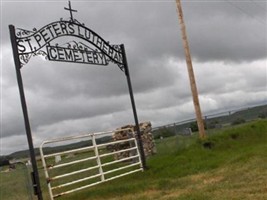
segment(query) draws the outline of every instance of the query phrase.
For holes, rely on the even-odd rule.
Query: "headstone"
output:
[[[27,166],[31,166],[32,164],[31,165],[31,160],[28,160],[26,164]]]
[[[185,128],[183,132],[185,136],[186,135],[192,135],[192,131],[191,128]]]
[[[55,163],[59,163],[61,160],[61,156],[60,155],[56,155],[55,158]]]

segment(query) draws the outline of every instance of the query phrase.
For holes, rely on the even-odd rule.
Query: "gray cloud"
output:
[[[145,1],[141,2],[127,1],[72,1],[72,6],[80,12],[74,13],[74,17],[113,44],[125,44],[139,118],[139,120],[151,120],[154,126],[194,117],[194,112],[185,62],[179,24],[176,10],[175,1]],[[204,114],[218,110],[266,102],[267,79],[266,64],[267,43],[266,34],[266,17],[267,13],[266,2],[231,1],[230,3],[209,1],[183,1],[184,14],[202,108]],[[100,66],[81,65],[67,63],[49,62],[40,57],[34,57],[22,69],[25,90],[35,145],[48,138],[64,136],[81,132],[109,130],[128,123],[133,123],[132,111],[125,76],[116,65]],[[2,1],[1,18],[1,47],[2,107],[1,134],[2,146],[1,155],[26,146],[18,142],[16,148],[9,147],[25,136],[23,121],[8,31],[8,25],[13,24],[18,27],[28,29],[39,28],[62,17],[66,19],[70,15],[62,8],[67,6],[65,2],[45,1],[27,2],[22,0],[14,2]]]

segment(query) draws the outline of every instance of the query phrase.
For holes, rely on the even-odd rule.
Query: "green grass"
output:
[[[7,172],[8,168],[6,167],[2,168],[2,170],[0,174],[0,200],[5,200],[3,199],[10,200],[24,200],[29,199],[28,197],[31,191],[30,190],[29,180],[28,173],[27,169],[22,165],[20,164],[16,166],[16,170],[10,171],[12,172]]]
[[[177,136],[156,141],[158,154],[147,159],[148,170],[111,181],[59,198],[61,200],[99,200],[103,199],[114,200],[152,200],[156,199],[169,200],[224,200],[233,199],[256,200],[267,199],[267,120],[260,120],[210,133],[207,139],[203,141],[199,140],[196,134],[190,137],[186,136]],[[4,188],[4,193],[0,199],[28,199],[20,194],[20,198],[6,198],[5,194],[12,189],[12,174],[8,175],[10,180],[8,185],[4,182],[7,180],[6,175],[1,175],[1,194]],[[210,144],[210,148],[205,148],[203,144]],[[45,199],[48,199],[46,191],[44,191]]]

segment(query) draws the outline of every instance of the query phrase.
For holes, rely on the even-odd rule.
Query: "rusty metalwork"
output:
[[[133,129],[126,128],[128,129],[121,129],[121,131],[131,131],[131,137],[127,139],[102,143],[97,143],[97,138],[110,135],[119,130],[105,132],[93,133],[84,134],[84,135],[73,136],[51,140],[44,141],[40,147],[40,153],[42,161],[47,182],[50,199],[53,200],[64,195],[85,189],[95,185],[137,172],[143,171],[141,159],[139,150]],[[49,154],[45,154],[43,150],[45,145],[77,140],[80,140],[87,141],[88,146]],[[108,146],[113,145],[118,145],[132,142],[134,143],[131,147],[120,150],[114,150],[108,151]],[[57,156],[61,156],[65,158],[65,161],[48,165],[48,162],[51,162],[52,158]],[[115,156],[123,152],[131,152],[130,156],[125,158],[115,159]],[[69,162],[66,157],[71,154],[76,155],[77,159],[72,159]],[[79,154],[88,155],[84,158],[80,158]],[[70,177],[74,177],[72,181],[66,180]],[[61,167],[65,169],[60,172]],[[78,168],[78,166],[83,166],[83,168]],[[80,175],[84,173],[84,177]],[[53,173],[53,176],[49,175]]]

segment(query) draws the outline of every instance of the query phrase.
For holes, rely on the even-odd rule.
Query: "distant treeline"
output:
[[[57,152],[80,148],[93,145],[91,140],[85,140],[87,141],[82,141],[66,145],[59,146],[53,147],[46,147],[43,149],[45,154],[49,154]],[[0,163],[6,160],[19,159],[26,158],[30,157],[29,150],[25,150],[21,151],[18,151],[6,156],[0,156]],[[107,142],[111,140],[111,136],[107,136],[100,138],[96,139],[97,144],[99,144]],[[39,156],[40,154],[39,148],[35,148],[35,152],[36,156]]]
[[[205,116],[205,128],[210,129],[217,128],[222,126],[239,124],[259,118],[267,118],[267,105],[260,105],[262,106],[257,106],[249,108],[228,111],[212,115]],[[153,134],[155,139],[162,137],[168,137],[177,134],[189,133],[184,130],[189,128],[193,131],[198,131],[195,119],[190,119],[192,120],[187,120],[182,122],[178,122],[159,127],[153,128]],[[53,147],[45,147],[44,150],[46,154],[74,149],[92,145],[91,139],[86,141],[83,141],[71,144],[61,146]],[[26,150],[15,152],[9,155],[4,156],[0,156],[0,163],[8,160],[25,158],[29,158],[29,152],[30,151]],[[96,140],[98,144],[104,143],[111,140],[111,136],[107,136],[105,137],[99,138]],[[40,156],[39,148],[35,149],[36,156]]]

